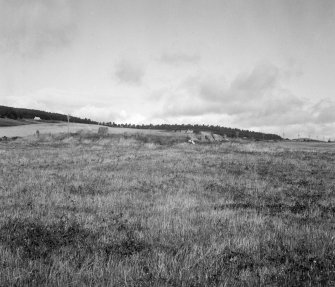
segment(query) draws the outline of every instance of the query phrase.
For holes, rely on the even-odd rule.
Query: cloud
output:
[[[116,111],[112,108],[108,107],[97,107],[93,105],[87,105],[76,109],[72,112],[73,117],[74,116],[84,118],[90,118],[91,120],[100,121],[115,121],[117,115]]]
[[[316,120],[316,122],[322,124],[335,123],[335,112],[334,114],[335,108],[335,101],[330,99],[323,99],[315,104],[312,108],[312,113],[314,116]]]
[[[272,65],[267,65],[263,64],[255,67],[250,73],[246,74],[239,74],[231,84],[230,91],[237,94],[239,98],[243,97],[243,98],[247,99],[251,97],[255,97],[258,98],[263,97],[265,93],[270,91],[274,89],[274,88],[278,86],[279,74],[279,69]]]
[[[0,52],[27,57],[38,57],[50,49],[56,49],[68,46],[72,41],[75,35],[76,27],[76,23],[75,16],[77,8],[72,1],[60,0],[13,0],[9,1],[5,0],[0,0]]]
[[[281,134],[284,130],[286,136],[293,138],[299,133],[305,136],[334,137],[335,119],[335,101],[331,99],[325,99],[316,101],[308,100],[298,97],[285,87],[284,83],[289,72],[286,67],[282,69],[270,64],[263,64],[257,66],[248,73],[240,73],[228,83],[224,77],[202,74],[190,77],[173,87],[152,94],[152,99],[156,101],[157,110],[152,117],[153,121],[172,122],[208,123],[254,130]]]
[[[137,85],[141,84],[143,76],[144,76],[144,71],[141,65],[131,62],[123,60],[117,64],[115,75],[120,82],[133,85]]]
[[[177,88],[173,92],[167,93],[162,98],[160,110],[156,114],[157,117],[182,117],[186,116],[193,117],[211,115],[224,116],[229,116],[233,124],[247,128],[253,126],[282,125],[306,122],[316,120],[315,118],[311,118],[311,111],[309,106],[303,101],[288,90],[284,88],[281,82],[281,70],[273,65],[263,64],[257,66],[248,73],[240,73],[229,83],[223,78],[203,75],[190,78],[186,80]],[[323,114],[327,115],[329,110],[325,110]]]
[[[277,112],[278,103],[282,109],[289,108],[285,106],[297,105],[301,103],[298,99],[284,90],[280,88],[278,81],[280,75],[276,67],[263,65],[257,67],[248,74],[238,74],[230,84],[220,78],[208,77],[194,77],[187,80],[180,86],[178,90],[183,92],[183,96],[178,95],[172,96],[173,99],[169,99],[170,103],[170,108],[173,113],[188,113],[189,110],[192,113],[204,114],[210,111],[218,113],[223,113],[233,115],[253,112],[254,113],[266,113],[269,107],[272,112]],[[185,105],[180,105],[180,101],[185,101]]]
[[[199,62],[200,58],[200,56],[198,55],[192,55],[181,53],[165,53],[161,56],[160,60],[164,63],[172,65],[187,64],[193,64]]]
[[[85,94],[78,92],[68,90],[64,90],[53,88],[45,88],[43,89],[35,90],[21,94],[6,97],[4,102],[6,105],[25,108],[39,109],[48,111],[52,112],[65,113],[71,113],[81,107],[85,106],[89,106],[92,101],[89,96],[89,94]],[[105,106],[104,102],[95,101],[96,106]]]
[[[114,107],[99,107],[92,105],[87,105],[82,107],[78,108],[73,111],[72,115],[83,118],[87,117],[93,120],[101,122],[108,122],[127,123],[138,124],[145,120],[145,118],[142,114],[136,113],[130,113],[123,109],[119,110]]]

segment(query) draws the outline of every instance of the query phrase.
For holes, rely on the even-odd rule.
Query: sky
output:
[[[0,105],[39,109],[90,118],[97,121],[124,123],[174,123],[209,124],[274,133],[287,137],[335,138],[335,1],[329,0],[127,0],[0,0]]]

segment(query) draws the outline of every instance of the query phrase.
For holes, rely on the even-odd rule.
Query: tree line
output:
[[[118,124],[114,122],[97,122],[87,118],[71,117],[70,118],[70,122],[92,124],[98,124],[111,127],[131,128],[140,129],[156,129],[170,131],[191,130],[195,133],[199,133],[201,131],[206,131],[210,132],[231,138],[246,138],[258,140],[279,140],[283,139],[279,135],[252,131],[226,127],[217,125],[181,124],[140,124]],[[53,113],[39,110],[22,108],[16,108],[5,106],[0,106],[0,118],[8,118],[16,120],[21,119],[33,119],[38,116],[42,120],[67,121],[67,115],[58,113]]]
[[[38,116],[41,120],[56,121],[67,121],[67,115],[64,114],[48,112],[39,110],[22,108],[17,108],[5,106],[0,106],[0,118],[7,118],[16,120],[23,119],[33,119]],[[94,124],[98,124],[98,122],[92,120],[87,118],[82,119],[82,118],[70,116],[70,122],[81,123]]]
[[[279,135],[268,133],[264,133],[234,128],[225,127],[217,125],[213,125],[185,124],[159,124],[155,125],[151,124],[143,124],[139,125],[131,124],[118,124],[114,122],[102,122],[101,125],[112,127],[132,128],[137,129],[156,129],[170,131],[180,131],[191,130],[195,133],[199,133],[201,131],[206,131],[210,132],[231,138],[245,138],[257,140],[283,140]]]

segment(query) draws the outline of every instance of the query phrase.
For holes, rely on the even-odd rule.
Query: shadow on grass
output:
[[[157,145],[168,146],[184,142],[186,141],[187,137],[179,135],[179,136],[172,135],[154,134],[132,133],[115,134],[101,135],[94,133],[74,133],[70,135],[80,142],[83,140],[89,140],[93,142],[102,139],[102,138],[109,139],[116,141],[120,141],[122,139],[128,139],[135,140],[140,143],[152,143]]]
[[[7,221],[0,229],[0,242],[6,245],[14,253],[19,252],[21,259],[41,260],[45,263],[50,263],[53,254],[62,249],[66,249],[70,258],[74,258],[74,263],[80,267],[81,262],[86,258],[93,255],[94,253],[105,254],[105,259],[112,255],[127,256],[140,252],[150,246],[137,238],[132,230],[127,229],[124,238],[118,242],[110,242],[104,243],[99,240],[101,235],[83,227],[76,222],[61,221],[50,225],[45,225],[40,222],[26,221],[16,219]]]
[[[82,226],[78,222],[67,220],[62,220],[52,224],[46,225],[39,221],[26,220],[22,219],[9,219],[0,228],[0,244],[12,252],[15,259],[15,264],[28,271],[15,278],[12,276],[5,278],[1,286],[48,286],[56,284],[53,271],[62,262],[67,265],[74,272],[80,272],[81,269],[97,260],[106,263],[112,258],[112,260],[122,260],[128,257],[142,252],[151,248],[149,244],[140,239],[136,236],[132,226],[126,225],[119,221],[115,223],[115,232],[124,235],[108,240],[103,232],[95,232]]]
[[[261,253],[263,254],[262,261],[268,266],[273,266],[284,271],[273,275],[268,278],[269,282],[275,282],[279,284],[279,286],[334,286],[335,280],[335,250],[332,242],[322,237],[318,238],[319,243],[304,239],[296,239],[296,238],[289,240],[278,234],[275,238],[270,241],[263,242]]]
[[[297,201],[296,201],[294,205],[288,205],[281,203],[267,203],[260,205],[262,204],[255,204],[251,202],[246,202],[230,203],[222,204],[214,206],[214,210],[231,209],[251,209],[256,211],[260,213],[268,213],[271,215],[273,215],[285,212],[290,212],[294,214],[301,214],[308,210],[309,206],[305,203],[301,203]]]
[[[275,233],[270,239],[260,239],[259,248],[247,251],[233,246],[227,247],[219,253],[214,253],[194,262],[185,269],[181,268],[177,276],[166,278],[161,278],[163,282],[171,284],[171,286],[225,286],[224,283],[228,286],[334,286],[335,280],[335,261],[334,248],[330,239],[319,237],[320,243],[315,243],[309,240],[292,238],[289,239],[279,233]],[[173,254],[173,258],[178,262],[182,262],[188,255],[192,251],[191,247],[184,246],[179,248],[178,252]],[[320,247],[324,247],[324,250],[320,252]],[[248,281],[245,281],[245,275],[247,275]]]

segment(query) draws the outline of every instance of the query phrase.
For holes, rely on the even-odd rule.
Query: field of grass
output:
[[[19,119],[17,120],[5,118],[0,118],[0,128],[3,127],[11,127],[23,125],[33,124],[37,123],[36,121],[32,120],[21,120]]]
[[[217,144],[188,145],[178,138],[150,135],[111,135],[102,138],[89,134],[74,134],[69,138],[61,134],[26,138],[0,143],[0,286],[335,286],[335,146],[331,144],[242,142],[228,142]]]
[[[67,122],[37,121],[22,120],[20,124],[14,124],[18,121],[7,119],[0,119],[0,138],[5,136],[10,138],[11,137],[26,137],[30,136],[35,135],[37,130],[43,134],[49,134],[68,133],[68,126]],[[183,137],[185,136],[185,134],[179,133],[174,133],[167,131],[152,130],[128,128],[123,128],[107,127],[110,134],[136,134],[140,133],[145,135],[152,134],[168,135],[177,134]],[[84,132],[97,132],[100,126],[99,125],[78,123],[69,123],[69,133]],[[7,123],[9,120],[10,124]]]
[[[66,122],[39,121],[27,120],[20,120],[0,119],[0,137],[25,137],[30,136],[35,134],[38,129],[40,133],[50,133],[54,134],[59,133],[64,133],[68,131],[68,127]],[[76,123],[70,123],[69,128],[70,132],[76,132],[82,130],[91,131],[98,130],[99,125],[95,125]],[[11,123],[6,125],[6,121]]]

